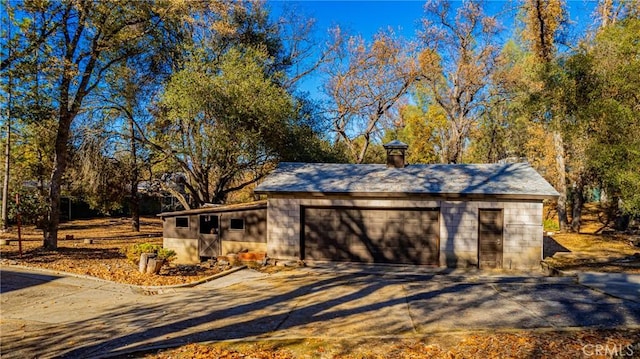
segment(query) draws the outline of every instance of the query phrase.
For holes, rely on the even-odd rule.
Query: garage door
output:
[[[343,207],[319,208],[305,207],[303,211],[304,234],[303,239],[303,258],[316,260],[347,261],[377,263],[427,264],[438,265],[439,224],[439,209],[378,209]]]

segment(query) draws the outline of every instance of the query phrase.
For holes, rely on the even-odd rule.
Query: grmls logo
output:
[[[627,345],[605,344],[607,345],[597,344],[588,344],[583,346],[582,351],[585,356],[591,356],[598,355],[596,356],[615,357],[632,357],[634,354],[634,348],[631,344]]]

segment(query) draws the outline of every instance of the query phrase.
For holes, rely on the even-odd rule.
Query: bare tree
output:
[[[333,130],[337,133],[339,141],[343,141],[355,162],[360,164],[364,161],[370,144],[376,134],[381,134],[385,119],[389,119],[389,113],[415,82],[419,74],[419,68],[416,56],[416,45],[398,37],[390,30],[378,32],[371,43],[366,43],[361,36],[345,36],[337,27],[333,32],[334,37],[331,45],[335,61],[323,68],[329,79],[325,87],[325,91],[331,100],[331,106],[329,110],[333,125]]]
[[[636,18],[640,17],[640,0],[598,0],[598,4],[594,12],[594,14],[599,30],[603,29],[610,25],[615,24],[618,20],[626,18]]]
[[[499,49],[492,43],[499,28],[495,18],[484,14],[479,3],[475,1],[465,1],[453,14],[450,2],[440,1],[430,1],[425,4],[426,15],[423,21],[423,29],[421,36],[426,48],[420,55],[421,75],[418,91],[423,91],[430,98],[432,105],[439,106],[445,114],[449,124],[443,137],[444,141],[441,145],[441,161],[447,163],[457,163],[461,161],[465,142],[488,100],[492,74],[496,69],[495,64]]]

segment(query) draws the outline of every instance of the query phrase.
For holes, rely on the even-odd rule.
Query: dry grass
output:
[[[129,246],[139,243],[162,244],[162,224],[159,218],[150,217],[141,219],[140,233],[131,231],[130,220],[125,218],[101,218],[85,220],[74,220],[60,225],[58,251],[47,251],[42,248],[42,232],[33,226],[27,226],[22,229],[22,256],[20,255],[17,234],[15,227],[10,232],[0,234],[0,239],[9,239],[12,243],[0,247],[0,256],[2,264],[16,264],[92,276],[122,283],[141,285],[168,285],[189,283],[217,273],[219,269],[214,267],[210,268],[206,264],[194,266],[181,266],[175,265],[165,266],[159,275],[147,275],[139,273],[135,265],[127,260],[122,251]],[[85,239],[93,239],[93,244],[84,244]],[[63,239],[72,234],[73,240]]]
[[[583,212],[581,229],[579,233],[570,232],[566,233],[556,233],[551,237],[564,249],[545,261],[557,268],[563,270],[588,271],[615,272],[640,273],[640,248],[630,245],[631,234],[604,232],[607,234],[596,233],[603,226],[598,217],[600,210],[596,203],[587,204]],[[545,214],[550,212],[553,217],[553,212],[545,210]]]
[[[75,240],[94,239],[98,240],[143,238],[162,239],[162,223],[160,218],[152,217],[141,218],[140,232],[132,232],[129,218],[99,218],[79,220],[74,220],[60,224],[58,233],[59,243],[65,242],[64,238],[68,235],[73,235]],[[42,231],[37,229],[32,225],[27,226],[23,226],[21,232],[23,241],[28,245],[33,242],[42,244]],[[17,229],[14,225],[7,233],[0,233],[0,239],[6,239],[17,240]]]
[[[523,331],[488,333],[465,333],[437,334],[426,338],[404,339],[306,339],[282,341],[263,341],[256,343],[241,343],[191,344],[177,348],[146,355],[147,359],[223,358],[352,358],[572,358],[608,358],[617,353],[627,357],[640,353],[640,330],[626,330],[541,331]]]

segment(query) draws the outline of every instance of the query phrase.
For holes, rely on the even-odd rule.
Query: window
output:
[[[200,215],[200,228],[199,230],[201,234],[217,234],[219,231],[219,221],[217,215]]]
[[[189,217],[176,217],[175,220],[175,224],[176,228],[189,228]]]
[[[232,218],[230,221],[230,229],[233,230],[244,230],[245,225],[244,223],[244,219],[240,218]]]

